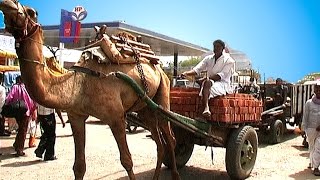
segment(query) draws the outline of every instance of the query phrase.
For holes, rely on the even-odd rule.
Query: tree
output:
[[[182,65],[180,66],[184,68],[187,67],[193,67],[197,65],[201,60],[201,58],[199,57],[193,57],[187,60],[183,61],[182,61],[180,65]]]

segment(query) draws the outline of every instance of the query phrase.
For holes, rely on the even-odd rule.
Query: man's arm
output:
[[[186,71],[181,74],[182,77],[191,76],[193,76],[197,74],[194,70],[188,70],[190,71]]]
[[[62,110],[56,109],[55,110],[55,111],[60,119],[64,129],[65,126],[65,123],[62,116],[61,111]]]

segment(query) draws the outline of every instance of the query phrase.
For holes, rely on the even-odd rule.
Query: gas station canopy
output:
[[[211,50],[177,39],[158,33],[145,29],[134,26],[121,22],[107,22],[89,23],[85,23],[81,24],[80,42],[76,44],[65,44],[65,48],[71,48],[84,47],[90,40],[94,38],[96,34],[94,30],[94,26],[98,26],[107,25],[107,35],[116,34],[124,31],[132,34],[135,36],[141,36],[143,42],[150,45],[151,49],[155,52],[157,56],[172,56],[176,55],[181,56],[200,56]],[[57,25],[55,26],[43,26],[44,32],[45,42],[51,46],[59,46],[59,26]]]

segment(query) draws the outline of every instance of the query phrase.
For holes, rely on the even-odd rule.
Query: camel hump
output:
[[[142,63],[146,63],[157,64],[159,63],[159,59],[151,49],[150,45],[143,43],[141,35],[137,37],[130,33],[124,31],[119,33],[115,35],[111,35],[110,37],[106,34],[107,26],[100,27],[96,26],[94,28],[97,33],[96,39],[98,39],[88,46],[87,47],[89,48],[84,51],[87,53],[92,54],[97,57],[99,63],[105,63],[110,61],[114,63],[121,64],[132,63],[136,63],[138,57]],[[96,48],[92,47],[101,47],[102,51],[106,56],[110,60],[104,60],[100,58],[104,55],[98,54],[93,54],[93,50],[96,53],[101,51]]]

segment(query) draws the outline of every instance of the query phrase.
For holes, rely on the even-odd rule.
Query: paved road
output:
[[[5,180],[24,180],[28,179],[39,180],[45,179],[52,180],[68,180],[73,179],[73,173],[72,169],[74,157],[74,149],[71,129],[69,124],[63,129],[61,124],[57,124],[56,154],[58,158],[56,161],[45,162],[35,157],[33,152],[36,148],[26,148],[26,157],[14,157],[12,145],[14,138],[14,134],[10,137],[0,137],[1,143],[1,147],[0,151],[4,153],[0,158],[1,162],[0,175],[0,179]],[[307,150],[301,147],[302,138],[291,133],[286,134],[285,142],[275,145],[269,145],[260,143],[255,167],[248,179],[316,179],[307,168],[308,161],[307,157],[308,155]],[[107,179],[128,179],[125,170],[120,164],[119,155],[116,143],[108,126],[102,124],[92,117],[87,123],[87,136],[86,153],[87,171],[84,178],[90,180]],[[187,180],[197,179],[206,180],[224,180],[229,178],[226,172],[224,162],[225,152],[225,148],[213,148],[214,157],[211,162],[211,149],[196,145],[193,154],[186,167],[179,171],[182,179]],[[146,137],[149,133],[138,127],[138,133],[127,135],[129,147],[133,158],[134,165],[134,169],[137,179],[151,179],[155,168],[156,160],[156,148],[155,144],[151,139]],[[160,179],[170,179],[170,171],[163,166]]]

